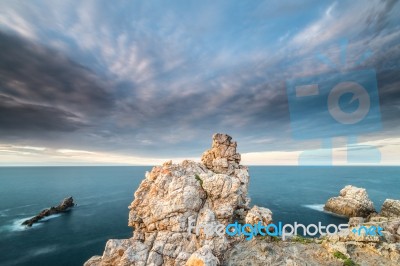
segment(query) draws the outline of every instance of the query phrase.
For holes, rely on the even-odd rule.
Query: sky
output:
[[[168,160],[199,159],[204,151],[210,147],[212,134],[218,132],[229,133],[237,142],[244,164],[279,165],[299,165],[302,153],[310,152],[313,163],[326,162],[325,152],[333,152],[328,161],[334,164],[363,164],[400,165],[400,159],[400,3],[394,0],[376,1],[323,1],[317,0],[289,1],[37,1],[0,0],[0,166],[50,165],[153,165]],[[371,91],[370,112],[355,126],[339,128],[331,126],[337,122],[328,117],[327,97],[313,97],[293,109],[289,82],[318,77],[326,93],[348,73],[363,86],[369,77],[376,85]],[[379,155],[349,162],[349,151],[364,154],[377,149]],[[355,101],[348,99],[351,113],[361,105],[362,99]],[[306,130],[306,138],[295,138],[296,129]],[[372,69],[374,74],[357,75],[366,69]]]

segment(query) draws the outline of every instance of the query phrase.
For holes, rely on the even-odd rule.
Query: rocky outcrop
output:
[[[248,219],[266,221],[272,221],[272,213],[268,209],[255,207],[249,212],[249,204],[250,200],[247,195],[249,180],[248,168],[240,165],[240,155],[236,151],[237,144],[227,134],[214,134],[212,148],[203,154],[201,163],[186,160],[178,164],[174,164],[170,161],[155,167],[147,173],[134,195],[134,200],[129,207],[130,211],[128,225],[134,228],[133,238],[122,240],[108,240],[102,258],[96,256],[87,261],[85,265],[219,265],[224,255],[241,238],[237,237],[228,238],[225,233],[221,236],[212,230],[220,225],[224,226],[235,221],[243,222]]]
[[[203,265],[212,266],[216,266],[219,264],[219,260],[214,256],[212,250],[209,246],[205,245],[192,254],[186,263],[186,266],[199,266]]]
[[[400,234],[399,230],[400,222],[399,218],[393,219],[389,219],[385,217],[377,216],[372,216],[366,219],[361,217],[356,217],[350,218],[348,232],[341,232],[337,234],[323,237],[321,244],[322,247],[332,254],[339,252],[344,256],[352,260],[359,265],[400,265],[400,246],[399,242],[400,238]],[[359,232],[357,231],[361,228],[374,228],[376,233],[378,231],[381,233],[371,234],[367,235],[364,229]],[[356,232],[352,230],[356,228]]]
[[[233,141],[231,137],[225,134],[220,134],[218,133],[213,136],[212,148],[204,152],[201,159],[202,163],[209,169],[216,173],[232,174],[238,166],[240,162],[241,158],[240,154],[236,152],[237,143]]]
[[[249,224],[253,225],[259,223],[257,222],[261,222],[261,224],[266,225],[271,224],[273,221],[272,217],[272,213],[269,209],[262,207],[255,206],[248,211],[246,216],[245,219],[246,224]]]
[[[335,235],[329,235],[324,237],[321,245],[324,249],[333,254],[339,254],[360,265],[400,265],[400,219],[398,212],[399,201],[387,199],[384,203],[380,214],[377,214],[373,208],[373,203],[369,200],[365,189],[357,188],[350,186],[346,186],[340,193],[338,198],[329,199],[327,203],[329,209],[337,213],[349,216],[355,216],[358,214],[362,217],[350,217],[348,232],[341,232]],[[371,229],[372,227],[375,233],[367,234],[365,229]],[[353,201],[354,207],[348,208]]]
[[[331,198],[325,203],[324,209],[333,213],[349,217],[368,217],[370,214],[375,212],[374,206],[372,201],[368,198],[368,194],[364,188],[360,188],[349,185],[340,190],[340,196]]]
[[[225,254],[222,265],[231,266],[248,266],[269,265],[273,266],[288,265],[309,265],[313,266],[326,265],[368,265],[372,266],[379,265],[388,265],[394,266],[400,265],[400,248],[399,239],[396,240],[395,236],[389,240],[388,235],[389,230],[395,230],[399,223],[394,220],[391,221],[382,217],[374,217],[370,222],[361,217],[350,218],[349,225],[349,232],[341,232],[335,235],[326,235],[319,238],[301,238],[294,237],[284,241],[278,238],[264,237],[257,237],[251,241],[242,241],[238,243]],[[354,228],[358,228],[365,225],[368,228],[372,226],[378,227],[379,226],[383,227],[383,236],[367,236],[364,234],[358,235],[350,232]]]
[[[272,213],[269,209],[257,206],[249,207],[250,200],[247,194],[249,179],[248,169],[240,164],[240,156],[236,151],[236,143],[226,134],[214,134],[212,148],[203,154],[202,163],[190,161],[174,164],[170,161],[155,167],[145,175],[145,179],[141,183],[129,208],[129,226],[134,227],[133,238],[118,240],[113,238],[107,242],[103,255],[90,258],[85,264],[86,266],[167,265],[207,266],[226,265],[340,265],[400,265],[400,248],[398,236],[400,232],[400,222],[394,218],[377,216],[365,190],[349,186],[342,189],[339,197],[328,200],[326,209],[342,215],[353,217],[349,222],[350,229],[362,226],[382,226],[383,236],[372,236],[349,234],[342,234],[310,239],[289,236],[285,242],[279,237],[257,235],[247,242],[243,235],[230,237],[227,233],[218,234],[217,228],[234,222],[253,224],[260,222],[265,225],[272,223]],[[387,207],[388,212],[395,213],[392,207]]]
[[[309,265],[313,266],[328,265],[332,266],[353,265],[360,265],[373,266],[377,265],[396,266],[400,264],[400,252],[398,243],[389,243],[382,241],[361,241],[346,239],[342,239],[336,236],[303,240],[294,238],[286,241],[267,239],[269,238],[256,238],[251,241],[244,241],[240,242],[227,252],[222,265],[231,266],[257,266],[261,265],[278,266],[282,265],[291,266]]]
[[[280,266],[284,265],[289,266],[299,266],[303,265],[318,266],[323,265],[342,266],[343,264],[337,260],[319,244],[313,243],[304,244],[292,242],[276,241],[256,240],[254,241],[243,241],[237,245],[226,254],[225,262],[224,265],[229,266],[258,266],[262,265],[275,266]]]
[[[75,205],[72,197],[67,197],[69,198],[66,198],[57,206],[46,209],[40,212],[39,214],[32,218],[24,221],[22,224],[23,225],[30,227],[35,223],[39,222],[42,219],[48,216],[64,212]]]
[[[380,216],[389,217],[399,217],[400,219],[400,200],[386,199],[383,204],[381,208]]]

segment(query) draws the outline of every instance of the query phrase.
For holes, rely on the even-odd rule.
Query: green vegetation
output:
[[[338,251],[335,251],[333,254],[333,255],[335,258],[343,260],[343,265],[346,266],[356,266],[359,265],[355,263],[352,259],[347,257],[347,256],[342,253]]]
[[[343,265],[346,266],[357,266],[357,265],[352,259],[348,258],[345,260],[344,261]]]
[[[203,187],[203,181],[198,174],[195,174],[195,179],[199,181],[201,187]]]
[[[346,256],[342,253],[339,251],[335,251],[333,255],[334,257],[338,259],[345,260],[347,259],[347,256]]]
[[[199,180],[200,185],[205,193],[206,197],[207,198],[208,198],[208,194],[206,190],[204,189],[203,185],[203,181],[198,174],[195,174],[195,178],[198,182]]]
[[[304,237],[299,235],[294,236],[291,240],[292,242],[296,242],[304,244],[306,244],[314,242],[313,239]]]

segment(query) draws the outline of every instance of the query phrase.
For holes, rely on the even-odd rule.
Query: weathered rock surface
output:
[[[385,217],[373,216],[369,220],[359,217],[351,218],[349,222],[349,233],[344,233],[342,232],[336,235],[326,236],[323,239],[321,246],[331,253],[339,252],[352,259],[356,263],[360,265],[400,265],[400,237],[397,233],[400,223],[400,218],[390,219]],[[362,225],[367,228],[376,227],[374,228],[382,227],[382,236],[378,234],[374,235],[367,235],[363,229],[360,234],[356,233],[352,233],[352,229],[359,229]]]
[[[383,204],[381,208],[380,216],[389,217],[400,217],[400,200],[386,199]]]
[[[202,163],[209,169],[216,173],[232,174],[238,166],[240,162],[241,158],[240,154],[236,152],[237,143],[233,141],[231,137],[225,134],[216,133],[213,137],[212,148],[204,152],[201,159]]]
[[[331,212],[339,215],[343,215],[349,217],[368,217],[370,214],[375,212],[374,206],[372,201],[368,198],[368,194],[364,188],[360,188],[349,185],[340,190],[340,196],[331,198],[325,203],[324,209]]]
[[[134,200],[129,207],[129,226],[134,228],[133,238],[118,240],[113,238],[107,242],[103,255],[90,258],[85,264],[86,266],[169,265],[207,266],[224,265],[344,265],[349,265],[353,262],[363,265],[400,265],[400,245],[398,236],[400,232],[400,219],[392,216],[396,209],[389,201],[386,208],[389,218],[377,216],[365,190],[349,186],[342,189],[339,197],[328,200],[325,208],[336,213],[352,217],[349,222],[349,229],[361,226],[382,226],[384,236],[372,236],[344,234],[305,240],[291,238],[287,241],[268,236],[257,236],[248,242],[242,237],[228,237],[226,233],[220,236],[208,229],[236,222],[254,224],[260,222],[265,225],[272,222],[272,213],[269,209],[256,206],[249,208],[250,200],[247,195],[249,176],[247,168],[240,165],[240,156],[236,151],[236,143],[226,134],[214,134],[212,148],[203,154],[202,163],[187,161],[177,164],[166,162],[161,166],[157,166],[148,172],[136,192]],[[195,226],[201,226],[197,235]],[[342,257],[333,255],[339,251]]]
[[[123,240],[109,240],[101,260],[93,256],[85,265],[217,265],[225,253],[240,238],[227,238],[225,233],[222,237],[207,231],[207,227],[214,228],[218,225],[226,225],[234,221],[244,221],[248,213],[250,200],[247,196],[249,179],[248,168],[240,165],[240,156],[236,151],[236,144],[229,135],[221,134],[214,134],[213,139],[212,149],[204,153],[202,160],[204,164],[186,160],[179,164],[174,164],[170,161],[153,168],[146,176],[135,193],[135,198],[129,207],[130,211],[128,225],[134,228],[134,234],[132,238]],[[272,220],[272,214],[266,207],[253,214],[263,220]],[[197,235],[195,227],[189,232],[189,221],[193,227],[203,226]]]
[[[64,212],[75,205],[72,197],[67,197],[69,198],[66,198],[57,206],[46,209],[40,212],[39,214],[32,218],[24,221],[22,224],[23,225],[30,227],[35,223],[39,222],[39,221],[47,216],[48,216]]]
[[[327,235],[320,238],[295,240],[297,238],[292,238],[287,241],[269,237],[257,237],[250,241],[242,241],[238,243],[229,250],[224,257],[222,265],[245,266],[272,265],[272,266],[285,265],[366,265],[374,266],[377,265],[389,265],[391,266],[400,265],[400,244],[398,240],[393,242],[388,242],[385,236],[369,236],[344,233],[329,236]],[[373,221],[365,222],[364,218],[356,217],[349,220],[349,229],[360,226],[383,226],[384,232],[398,222],[382,219],[374,219],[380,222]]]
[[[224,265],[231,266],[254,266],[265,265],[278,266],[285,265],[289,266],[306,265],[314,266],[325,265],[340,266],[344,264],[337,260],[325,249],[321,245],[314,243],[304,244],[280,241],[278,242],[272,242],[256,239],[251,241],[243,241],[238,244],[226,254],[225,262]]]
[[[251,224],[253,225],[259,223],[257,222],[261,222],[261,224],[266,225],[271,224],[273,221],[272,217],[272,213],[269,209],[262,207],[254,206],[254,207],[250,209],[247,213],[245,220],[245,221],[247,224]]]
[[[210,247],[206,245],[205,245],[192,254],[189,259],[186,263],[187,266],[198,266],[203,265],[212,266],[216,266],[219,264],[219,260],[214,256]]]

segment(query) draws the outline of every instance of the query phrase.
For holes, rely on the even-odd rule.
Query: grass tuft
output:
[[[333,254],[333,255],[335,258],[343,260],[343,265],[346,266],[356,266],[359,265],[355,263],[352,259],[347,257],[347,256],[342,253],[338,251],[335,251]]]
[[[201,187],[203,187],[203,181],[198,174],[195,174],[195,179],[199,181]]]
[[[352,259],[348,258],[345,260],[344,261],[343,265],[346,266],[357,266],[357,265]]]
[[[339,251],[335,251],[333,255],[334,257],[338,259],[344,260],[348,259],[346,258],[348,257]]]

